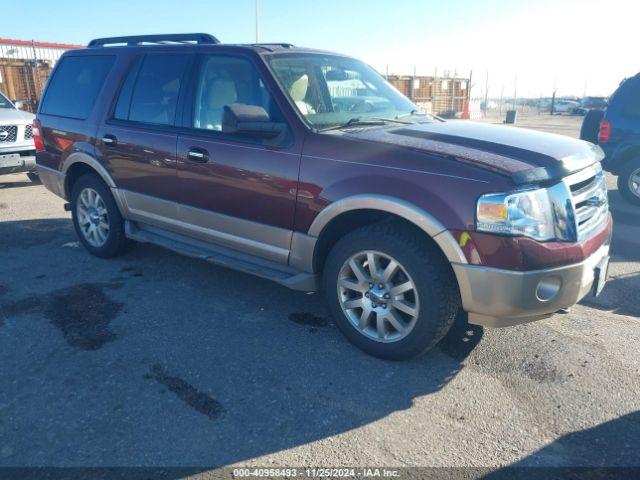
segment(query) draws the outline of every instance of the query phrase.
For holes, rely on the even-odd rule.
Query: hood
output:
[[[600,161],[604,155],[600,147],[584,141],[558,135],[520,128],[479,123],[461,120],[401,126],[392,128],[347,130],[341,132],[346,136],[359,139],[397,145],[415,150],[441,155],[510,177],[517,184],[535,183],[558,179]]]
[[[33,114],[13,108],[0,108],[0,125],[13,124],[27,124],[32,122],[35,117]]]

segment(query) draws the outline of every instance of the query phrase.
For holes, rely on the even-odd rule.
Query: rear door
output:
[[[288,123],[251,58],[233,54],[207,54],[199,57],[188,102],[185,106],[182,132],[179,136],[177,147],[181,217],[192,225],[192,235],[247,253],[283,263],[287,263],[292,233],[300,159],[301,141],[296,142],[292,129],[277,143],[252,137],[223,134],[221,130],[222,111],[225,105],[239,103],[264,107],[273,121]]]
[[[97,134],[97,145],[126,201],[131,219],[164,226],[175,218],[176,210],[173,204],[178,198],[178,189],[176,183],[176,119],[184,89],[184,79],[193,59],[190,53],[159,52],[140,55],[134,59],[128,72],[124,78],[115,102],[106,121],[100,127]]]

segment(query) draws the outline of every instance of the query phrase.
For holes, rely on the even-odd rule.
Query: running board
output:
[[[243,253],[221,246],[212,244],[163,229],[138,222],[125,221],[125,233],[128,238],[143,243],[152,243],[190,257],[202,259],[214,264],[236,270],[270,280],[292,289],[304,291],[317,291],[319,284],[317,275],[311,273],[298,271],[290,267],[251,255]]]

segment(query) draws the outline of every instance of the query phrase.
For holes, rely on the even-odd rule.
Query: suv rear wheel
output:
[[[80,240],[89,252],[99,257],[106,258],[117,256],[127,250],[133,242],[125,237],[124,228],[124,223],[110,189],[96,174],[85,174],[74,183],[72,191],[72,216],[75,229]]]
[[[323,274],[323,286],[330,307],[338,327],[349,340],[365,352],[384,359],[397,360],[407,359],[422,354],[434,346],[448,331],[453,323],[460,304],[458,289],[449,264],[435,248],[414,232],[402,225],[386,223],[364,227],[347,235],[337,242],[329,254]]]
[[[618,189],[623,197],[629,202],[635,205],[640,205],[640,158],[635,158],[626,163],[621,170],[617,181],[618,185]]]

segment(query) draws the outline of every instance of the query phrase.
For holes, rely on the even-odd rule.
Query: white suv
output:
[[[0,175],[5,174],[25,172],[33,182],[40,182],[36,171],[35,148],[33,137],[32,124],[34,118],[33,114],[20,110],[0,92]]]

